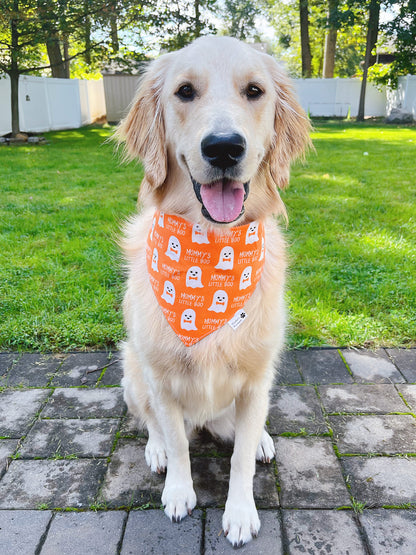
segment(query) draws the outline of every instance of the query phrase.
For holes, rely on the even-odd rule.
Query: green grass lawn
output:
[[[289,343],[292,347],[319,345],[416,345],[416,129],[370,124],[315,122],[314,143],[317,153],[310,153],[305,164],[297,164],[292,173],[291,187],[283,194],[290,218],[287,234],[291,263],[288,284],[288,302],[290,310]],[[135,210],[141,171],[137,164],[120,165],[113,146],[104,142],[113,132],[110,127],[91,127],[78,130],[47,133],[47,146],[0,147],[0,242],[0,350],[24,349],[49,350],[89,348],[114,348],[123,335],[120,307],[123,288],[123,271],[116,241],[121,222]]]

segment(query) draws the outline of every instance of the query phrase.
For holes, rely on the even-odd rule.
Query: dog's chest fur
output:
[[[227,324],[191,347],[184,346],[168,324],[155,297],[148,278],[145,255],[147,234],[152,222],[153,213],[150,211],[134,219],[126,231],[124,246],[125,253],[130,261],[130,271],[125,299],[125,312],[128,316],[127,324],[131,332],[131,337],[141,358],[146,380],[152,388],[162,386],[172,392],[183,407],[188,419],[199,423],[222,410],[238,395],[242,388],[263,378],[264,361],[268,359],[283,334],[284,326],[281,320],[281,310],[275,308],[283,303],[282,292],[285,270],[284,248],[283,241],[274,221],[265,222],[266,242],[265,264],[261,280],[245,307],[250,317],[235,331]]]

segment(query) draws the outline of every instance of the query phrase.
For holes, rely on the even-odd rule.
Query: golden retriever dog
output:
[[[179,51],[163,55],[151,63],[141,80],[137,95],[127,116],[117,131],[118,141],[125,141],[127,156],[142,159],[145,172],[140,191],[141,210],[126,226],[122,245],[127,260],[129,273],[124,302],[124,314],[128,337],[122,348],[124,369],[123,388],[129,411],[147,427],[148,435],[145,458],[152,471],[166,473],[162,499],[166,514],[172,521],[179,521],[192,512],[197,502],[191,475],[189,440],[192,430],[206,428],[215,436],[234,441],[228,495],[223,516],[223,531],[232,545],[241,546],[259,533],[260,523],[253,496],[253,479],[256,461],[270,462],[275,453],[273,440],[265,430],[269,394],[278,358],[284,341],[285,321],[284,288],[286,262],[285,247],[275,216],[286,212],[277,190],[288,184],[290,162],[308,148],[310,125],[294,94],[288,78],[273,58],[232,37],[201,37]],[[169,312],[156,297],[148,259],[155,227],[162,233],[163,217],[177,226],[192,226],[214,242],[218,257],[233,232],[262,223],[261,270],[256,273],[258,280],[250,295],[242,295],[244,318],[242,325],[229,325],[219,318],[221,325],[190,345],[170,325]],[[192,285],[191,294],[181,294],[181,306],[186,316],[195,315],[197,285]],[[164,263],[166,288],[162,296],[167,301],[181,272]],[[228,296],[224,283],[217,293],[218,308],[213,316],[219,317]],[[190,317],[182,328],[196,331],[195,321]],[[169,237],[176,254],[180,235]],[[249,243],[241,256],[250,256],[254,251]],[[197,254],[203,240],[193,249],[185,251]],[[250,279],[253,270],[251,266],[243,274]],[[152,268],[158,272],[157,259],[152,259]]]

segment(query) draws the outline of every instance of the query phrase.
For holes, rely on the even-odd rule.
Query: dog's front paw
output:
[[[230,503],[227,501],[223,518],[223,530],[227,538],[234,547],[240,547],[251,540],[253,537],[257,537],[260,527],[260,522],[255,505],[254,500],[250,500],[252,501],[240,503]]]
[[[162,494],[162,502],[165,508],[165,514],[174,522],[180,522],[185,516],[190,515],[196,504],[196,496],[192,484],[188,486],[181,484],[174,484],[170,485],[166,484]]]
[[[270,463],[275,456],[275,449],[273,440],[264,428],[263,430],[260,442],[257,448],[256,455],[256,460],[260,461],[264,463]]]
[[[159,440],[159,441],[149,438],[145,450],[145,454],[146,462],[153,472],[162,473],[166,471],[167,463],[167,458],[166,453],[165,446],[163,442]]]

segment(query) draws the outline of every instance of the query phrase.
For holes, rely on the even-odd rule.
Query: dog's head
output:
[[[309,122],[293,93],[290,81],[272,57],[261,53],[250,46],[228,37],[203,37],[179,51],[162,56],[150,65],[142,80],[131,110],[119,127],[118,136],[125,140],[129,155],[143,159],[145,175],[141,188],[141,200],[150,198],[165,212],[173,211],[197,222],[201,212],[208,221],[221,224],[243,223],[244,219],[255,220],[267,214],[284,210],[276,187],[282,188],[288,183],[290,162],[302,153],[309,144]]]

